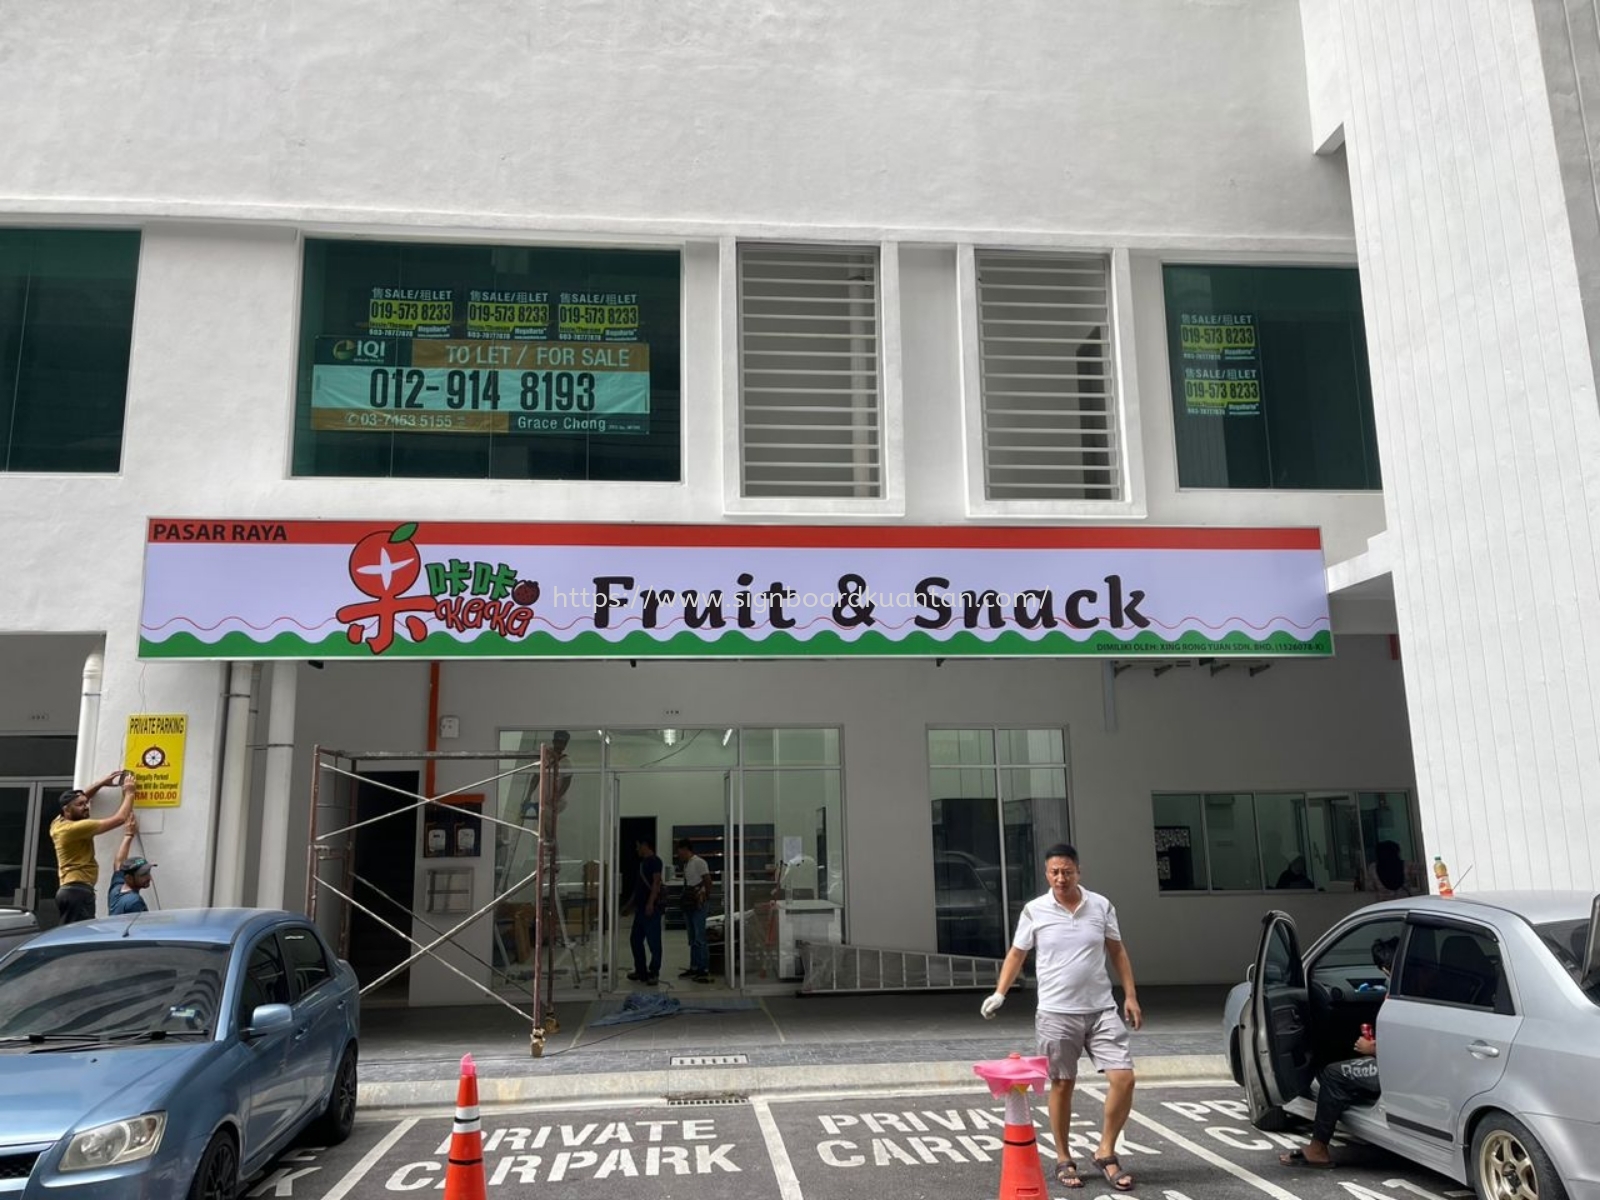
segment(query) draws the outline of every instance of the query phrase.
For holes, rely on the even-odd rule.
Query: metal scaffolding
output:
[[[553,1000],[556,953],[545,954],[546,931],[557,932],[571,954],[558,906],[556,848],[559,753],[546,742],[535,755],[526,752],[348,751],[314,747],[307,863],[306,912],[315,922],[323,892],[339,903],[333,921],[339,955],[348,958],[352,915],[358,910],[412,946],[415,952],[360,989],[364,996],[394,978],[424,957],[431,958],[485,995],[529,1021],[531,1056],[542,1057],[546,1035],[559,1031]],[[356,873],[353,834],[358,829],[434,807],[454,814],[461,809],[450,798],[497,786],[508,778],[525,783],[516,823],[485,812],[476,818],[504,835],[509,848],[525,835],[534,839],[533,870],[508,885],[510,854],[504,872],[497,856],[503,842],[498,835],[488,849],[496,855],[494,896],[458,922],[443,931],[412,907],[414,896],[396,897]],[[442,954],[448,947],[512,982],[511,975],[478,957],[456,939],[531,883],[534,890],[530,1010],[525,1013],[492,988],[467,974]],[[443,761],[491,761],[511,767],[436,796],[410,791],[361,775],[362,766],[380,762],[431,763]],[[415,801],[391,812],[358,820],[355,797],[358,785],[385,790]],[[427,944],[403,931],[355,897],[357,883],[435,935]],[[536,821],[532,829],[525,823],[531,813]],[[509,951],[501,950],[509,966]]]

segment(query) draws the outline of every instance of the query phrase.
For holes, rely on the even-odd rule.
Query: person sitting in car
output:
[[[1329,1168],[1333,1165],[1330,1144],[1338,1119],[1354,1104],[1375,1102],[1380,1093],[1375,1039],[1360,1036],[1353,1045],[1357,1057],[1329,1064],[1321,1072],[1311,1139],[1305,1147],[1280,1156],[1281,1165],[1292,1167]],[[1374,941],[1372,949],[1373,961],[1386,978],[1390,975],[1400,939],[1396,937]]]

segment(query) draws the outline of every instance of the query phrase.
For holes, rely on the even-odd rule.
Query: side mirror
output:
[[[242,1031],[246,1040],[255,1040],[290,1028],[293,1024],[293,1012],[289,1005],[277,1003],[258,1005],[253,1011],[249,1025]]]

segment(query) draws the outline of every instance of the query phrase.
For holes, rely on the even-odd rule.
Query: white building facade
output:
[[[314,781],[354,820],[421,793],[468,801],[388,820],[351,845],[370,905],[422,938],[485,906],[451,960],[481,984],[514,991],[529,958],[526,894],[495,903],[529,864],[525,758],[559,729],[572,733],[560,836],[563,991],[607,991],[625,968],[628,842],[690,838],[712,863],[745,950],[717,968],[734,988],[794,987],[798,941],[995,955],[1053,840],[1077,844],[1089,883],[1115,900],[1142,980],[1178,984],[1237,978],[1268,907],[1315,931],[1372,896],[1382,844],[1393,843],[1415,888],[1434,853],[1479,884],[1592,886],[1600,832],[1582,806],[1598,764],[1588,642],[1595,604],[1596,415],[1587,321],[1594,221],[1535,3],[1504,0],[1463,21],[1442,0],[1387,34],[1380,4],[1118,0],[939,13],[896,1],[760,10],[734,4],[341,6],[224,13],[81,2],[62,15],[0,2],[15,56],[0,86],[11,153],[0,171],[0,518],[11,577],[0,608],[0,895],[52,914],[54,793],[142,755],[129,718],[183,715],[181,787],[139,817],[162,904],[305,904]],[[1144,645],[1107,586],[1035,645],[938,643],[734,639],[739,622],[671,655],[595,642],[593,605],[559,613],[552,583],[621,545],[732,595],[739,554],[814,564],[820,580],[888,573],[931,546],[1058,579],[1134,547],[1170,556],[1175,583],[1151,602],[1188,641]],[[361,603],[356,542],[434,561],[440,598],[497,594],[449,571],[475,545],[510,586],[538,574],[539,651],[454,635],[435,607],[375,654],[376,619],[294,607]],[[1321,551],[1308,618],[1286,624],[1275,566],[1254,586],[1238,558]],[[410,950],[357,914],[348,945],[369,980]],[[404,976],[410,1003],[471,1000],[473,987],[431,961]],[[1494,89],[1438,72],[1444,31]],[[361,800],[319,761],[367,776]],[[982,602],[971,638],[998,635]],[[1231,585],[1245,607],[1204,608]]]

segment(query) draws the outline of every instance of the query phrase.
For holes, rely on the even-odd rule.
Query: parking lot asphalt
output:
[[[959,1091],[891,1091],[707,1097],[694,1102],[485,1109],[482,1120],[489,1197],[560,1195],[573,1198],[693,1197],[697,1200],[923,1200],[994,1196],[1000,1180],[1002,1106],[977,1087]],[[1336,1144],[1337,1168],[1322,1172],[1281,1167],[1276,1156],[1304,1141],[1304,1134],[1263,1134],[1249,1126],[1241,1091],[1228,1081],[1143,1085],[1120,1149],[1123,1166],[1138,1179],[1131,1196],[1177,1200],[1465,1200],[1468,1189],[1372,1147]],[[357,1200],[436,1192],[443,1187],[451,1124],[449,1112],[363,1113],[352,1139],[337,1148],[302,1146],[288,1152],[242,1194],[300,1200]],[[1070,1148],[1087,1176],[1101,1113],[1101,1091],[1087,1078],[1079,1088]],[[1116,1193],[1092,1177],[1081,1191],[1050,1185],[1050,1197],[1095,1200]],[[1056,1158],[1041,1094],[1034,1115],[1047,1171]]]

